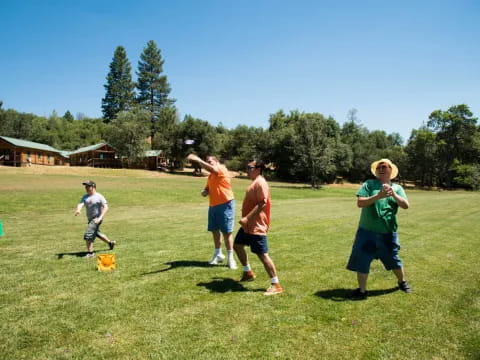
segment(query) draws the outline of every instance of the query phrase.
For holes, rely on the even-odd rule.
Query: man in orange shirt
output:
[[[253,281],[256,277],[249,264],[248,256],[245,250],[245,246],[250,246],[252,252],[258,256],[271,279],[271,285],[263,295],[275,295],[284,292],[278,280],[276,269],[274,264],[268,253],[267,233],[270,225],[270,217],[271,199],[269,187],[265,179],[262,174],[265,167],[264,163],[260,161],[251,161],[247,167],[247,173],[252,182],[247,189],[242,207],[242,217],[239,222],[242,227],[238,232],[235,238],[234,247],[238,257],[243,266],[243,274],[240,281]]]
[[[210,265],[216,265],[224,261],[226,257],[222,254],[221,245],[221,234],[222,232],[227,252],[227,266],[231,269],[238,269],[233,254],[233,234],[235,203],[234,196],[230,182],[230,176],[226,167],[220,164],[218,160],[215,156],[208,156],[206,162],[193,154],[191,154],[187,157],[190,161],[198,163],[204,169],[210,173],[205,187],[201,193],[202,196],[209,196],[208,231],[212,232],[214,242],[215,250],[212,258],[209,262]]]

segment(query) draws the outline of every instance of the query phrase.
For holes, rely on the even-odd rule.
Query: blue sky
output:
[[[466,103],[478,118],[480,111],[480,0],[436,1],[365,1],[203,0],[109,1],[95,0],[32,1],[0,0],[0,97],[4,107],[48,117],[54,110],[62,116],[68,109],[74,116],[80,112],[90,117],[100,117],[105,80],[116,47],[121,45],[126,49],[134,80],[140,54],[149,40],[156,41],[165,61],[164,68],[182,118],[188,114],[216,125],[220,123],[231,129],[240,124],[267,128],[270,114],[283,110],[297,110],[332,115],[340,125],[345,123],[349,109],[356,108],[359,121],[370,130],[384,130],[388,133],[397,132],[407,141],[412,129],[419,128],[433,110]]]

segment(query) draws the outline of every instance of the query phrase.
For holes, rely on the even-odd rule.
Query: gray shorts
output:
[[[89,242],[94,242],[95,238],[98,237],[103,237],[103,235],[100,231],[100,226],[102,222],[101,220],[97,225],[94,220],[89,221],[89,222],[84,234],[84,240],[88,241]]]

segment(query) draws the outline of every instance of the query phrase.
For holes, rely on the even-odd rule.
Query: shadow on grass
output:
[[[219,293],[236,292],[244,292],[248,291],[255,292],[262,291],[263,293],[266,289],[255,289],[253,290],[245,288],[242,284],[230,278],[220,278],[216,277],[210,282],[202,282],[197,284],[197,286],[203,286],[211,292]]]
[[[166,262],[165,265],[169,265],[169,267],[164,269],[159,270],[145,273],[142,273],[142,275],[146,275],[164,272],[167,271],[177,268],[182,267],[208,267],[212,266],[207,263],[209,262],[204,261],[182,260],[178,260],[180,261],[176,261]]]
[[[60,253],[56,254],[58,260],[63,259],[64,256],[68,256],[85,257],[87,253],[88,252],[82,251],[80,252],[76,252],[64,253]]]
[[[322,298],[329,300],[341,302],[339,301],[353,301],[366,300],[364,299],[352,298],[350,294],[354,291],[351,289],[330,289],[316,292],[315,295]],[[385,295],[399,290],[397,286],[393,288],[380,290],[368,290],[368,297],[372,297]]]

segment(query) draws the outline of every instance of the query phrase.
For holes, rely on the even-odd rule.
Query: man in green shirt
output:
[[[359,225],[348,264],[346,269],[357,272],[358,288],[352,293],[352,297],[363,299],[367,297],[366,285],[371,263],[376,258],[380,259],[384,265],[386,270],[392,270],[397,278],[399,288],[409,294],[412,290],[405,278],[403,265],[398,253],[400,249],[397,231],[398,226],[396,216],[399,207],[407,209],[409,205],[404,189],[399,185],[391,182],[398,174],[398,167],[388,159],[382,159],[371,163],[371,170],[377,179],[367,180],[357,193],[357,204],[362,210]]]

